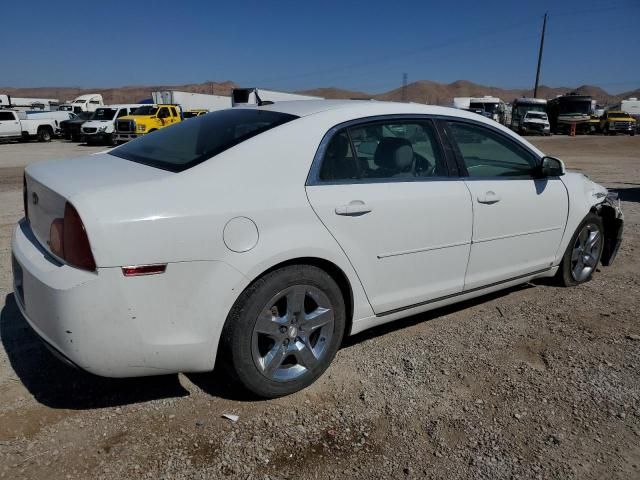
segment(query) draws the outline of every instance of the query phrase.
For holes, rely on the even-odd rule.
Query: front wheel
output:
[[[341,290],[331,276],[319,268],[308,265],[295,265],[282,268],[269,273],[255,282],[242,293],[229,314],[221,337],[220,361],[225,364],[227,373],[242,387],[258,397],[273,398],[293,393],[308,386],[321,376],[333,359],[342,341],[345,327],[345,305]]]
[[[589,213],[578,227],[571,240],[564,255],[557,274],[557,278],[560,284],[564,286],[574,286],[589,281],[594,273],[602,255],[604,242],[603,232],[604,232],[602,220],[597,214]]]

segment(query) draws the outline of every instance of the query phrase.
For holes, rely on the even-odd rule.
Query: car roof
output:
[[[388,102],[367,100],[298,100],[296,101],[283,101],[257,107],[233,107],[237,108],[253,108],[295,115],[300,117],[319,116],[339,111],[344,121],[369,117],[388,115],[427,115],[448,117],[472,120],[478,123],[482,123],[502,131],[509,136],[513,137],[540,155],[544,155],[541,151],[525,139],[519,136],[510,129],[485,116],[472,112],[455,108],[413,103]]]

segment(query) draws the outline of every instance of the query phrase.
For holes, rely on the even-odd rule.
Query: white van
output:
[[[104,143],[111,146],[114,142],[115,123],[117,119],[131,114],[135,109],[146,105],[140,104],[121,104],[119,105],[110,105],[97,108],[91,120],[86,121],[81,128],[82,139],[88,143]]]

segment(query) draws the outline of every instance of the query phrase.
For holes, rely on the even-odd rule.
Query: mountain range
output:
[[[408,101],[441,105],[451,105],[453,97],[485,96],[484,95],[496,96],[507,102],[519,97],[533,95],[532,89],[507,89],[494,86],[481,85],[465,80],[459,80],[448,84],[425,80],[421,80],[409,84],[404,88],[399,88],[376,94],[333,87],[324,87],[295,92],[333,99],[372,99],[392,101]],[[151,91],[172,90],[223,95],[229,95],[232,89],[239,86],[232,81],[216,82],[210,81],[198,84],[171,85],[129,86],[113,88],[49,87],[26,88],[0,87],[0,93],[18,97],[55,98],[65,102],[83,94],[96,92],[102,94],[106,104],[135,103],[150,97]],[[570,92],[589,95],[603,105],[608,105],[630,97],[640,97],[640,88],[619,94],[611,94],[599,87],[590,85],[584,85],[577,87],[557,87],[539,86],[538,97],[548,99]]]

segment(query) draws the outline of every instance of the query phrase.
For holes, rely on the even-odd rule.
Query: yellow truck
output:
[[[162,104],[138,107],[131,115],[121,117],[117,120],[115,128],[115,139],[117,143],[123,143],[141,136],[169,126],[182,121],[180,107],[176,105]]]
[[[600,130],[606,135],[614,135],[618,133],[628,134],[632,136],[635,135],[636,129],[636,119],[630,115],[622,111],[615,111],[609,110],[604,113],[600,120]]]

